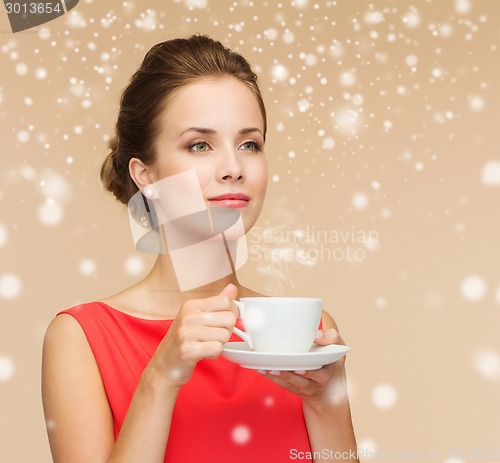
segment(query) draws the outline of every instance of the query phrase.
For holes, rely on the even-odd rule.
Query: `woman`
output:
[[[257,371],[242,368],[219,356],[227,340],[239,340],[232,332],[238,317],[234,299],[257,294],[239,283],[234,271],[205,285],[181,291],[178,270],[170,253],[160,253],[150,273],[137,284],[101,301],[83,304],[58,314],[48,328],[44,342],[42,392],[50,444],[55,462],[197,462],[314,461],[338,459],[357,461],[352,455],[356,447],[346,390],[343,359],[319,370],[303,372]],[[166,192],[154,191],[164,182],[193,172],[204,206],[238,211],[246,232],[253,226],[262,207],[268,179],[263,148],[266,132],[266,113],[256,78],[246,60],[205,35],[162,42],[150,50],[122,96],[115,137],[101,171],[102,183],[125,205],[137,194],[147,205]],[[315,343],[322,345],[342,343],[332,318],[325,311]],[[183,195],[165,200],[184,207]],[[216,276],[221,264],[215,256],[213,266]],[[160,230],[159,238],[170,241]],[[194,273],[198,262],[190,262]]]

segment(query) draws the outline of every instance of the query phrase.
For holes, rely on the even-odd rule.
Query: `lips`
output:
[[[207,199],[212,205],[222,207],[233,207],[235,208],[244,207],[249,203],[250,197],[242,193],[227,193]]]

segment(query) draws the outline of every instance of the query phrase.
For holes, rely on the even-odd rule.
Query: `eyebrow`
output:
[[[218,133],[213,129],[201,127],[190,127],[182,132],[179,136],[179,137],[189,132],[194,132],[199,133],[205,135],[212,135]],[[263,136],[263,132],[259,129],[254,127],[249,127],[247,128],[242,129],[237,133],[240,135],[247,135],[251,133],[257,132]]]

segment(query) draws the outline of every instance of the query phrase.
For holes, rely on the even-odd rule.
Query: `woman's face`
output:
[[[264,154],[264,122],[255,96],[244,84],[232,77],[224,78],[202,79],[180,89],[175,93],[160,119],[160,132],[156,144],[157,159],[154,174],[156,181],[190,170],[196,172],[203,197],[207,207],[219,207],[236,208],[240,213],[247,232],[254,224],[262,208],[267,184],[267,166]]]

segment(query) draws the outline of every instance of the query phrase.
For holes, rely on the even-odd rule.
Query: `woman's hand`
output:
[[[303,371],[259,371],[271,380],[296,395],[302,398],[304,403],[315,407],[319,407],[330,404],[340,404],[347,399],[347,391],[345,377],[345,357],[343,357],[332,364],[326,365],[317,370]],[[315,343],[322,346],[333,344],[337,344],[346,345],[335,328],[326,328],[318,332]]]
[[[289,372],[285,371],[277,371],[265,372],[266,376],[279,385],[300,397],[301,397],[304,416],[312,452],[321,452],[326,449],[339,454],[347,461],[359,463],[357,456],[357,446],[352,423],[345,376],[345,356],[336,362],[325,366],[318,370]],[[315,340],[316,345],[345,344],[339,334],[335,323],[329,315],[323,312],[323,328]],[[338,458],[332,456],[327,461],[337,461]]]
[[[150,363],[150,368],[157,368],[161,377],[167,379],[174,387],[180,387],[188,382],[198,361],[205,358],[217,358],[222,351],[224,345],[230,338],[239,313],[233,301],[237,296],[237,289],[233,284],[229,284],[216,296],[208,298],[190,300],[184,303],[167,333],[161,342]]]

